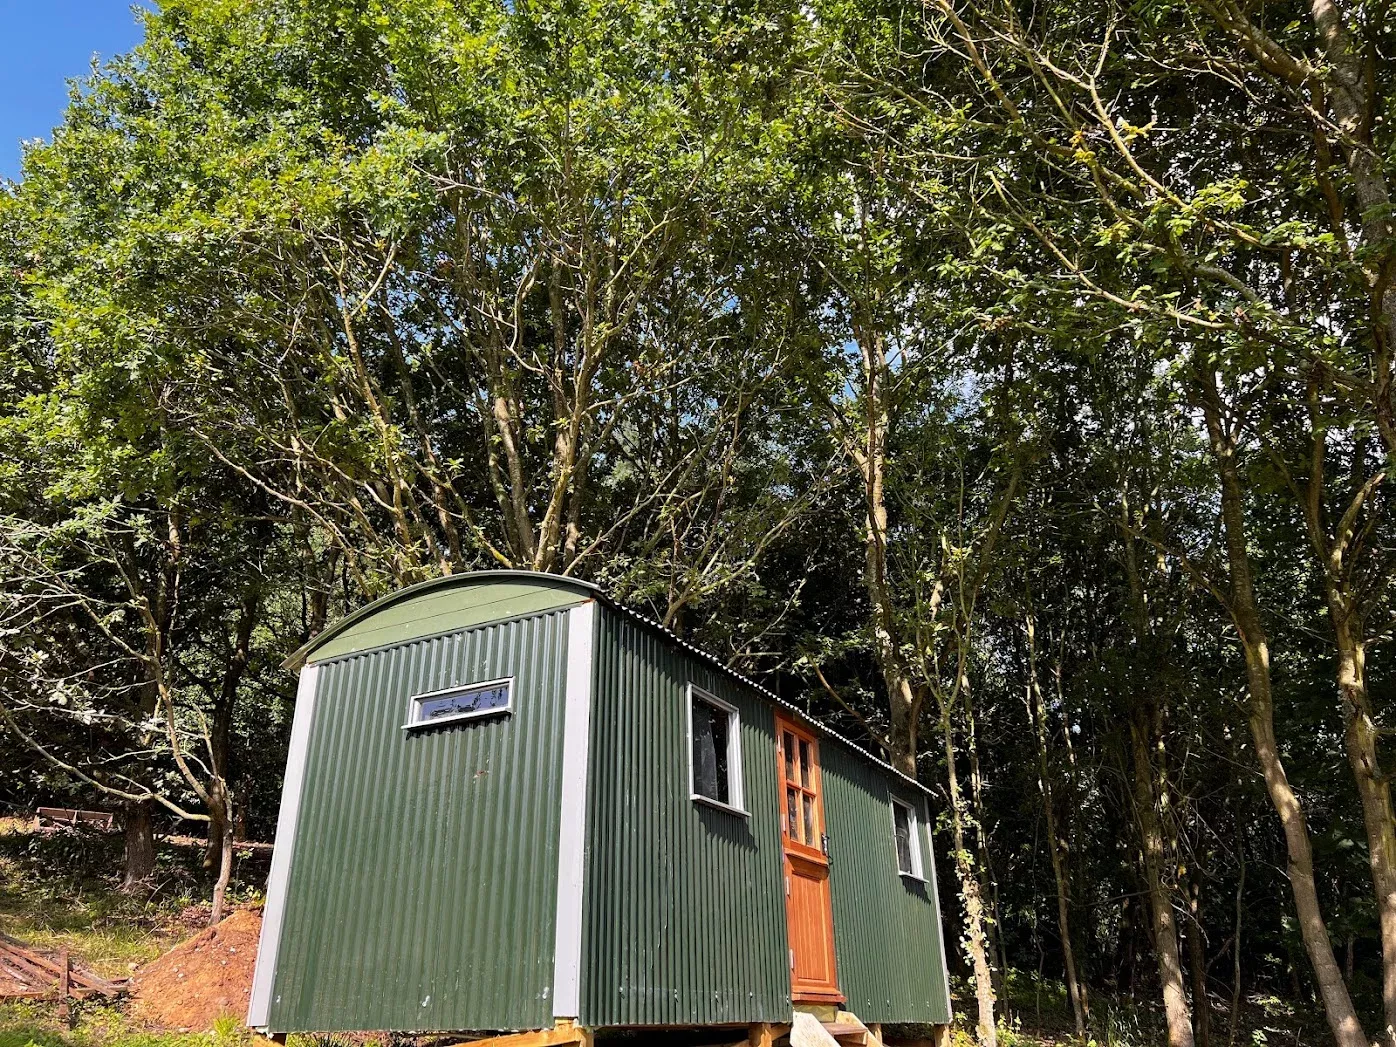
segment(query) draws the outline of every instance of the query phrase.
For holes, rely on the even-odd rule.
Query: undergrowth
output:
[[[202,853],[199,848],[157,843],[157,871],[149,885],[133,893],[120,892],[121,838],[116,834],[67,829],[42,833],[30,831],[29,825],[11,821],[0,825],[0,931],[40,950],[68,949],[77,962],[101,977],[123,977],[207,924],[210,875],[202,869]],[[234,870],[259,883],[265,876],[264,859],[238,857]],[[235,876],[229,901],[235,903],[255,893],[252,885]]]

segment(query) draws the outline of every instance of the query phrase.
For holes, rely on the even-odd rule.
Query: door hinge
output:
[[[828,847],[829,839],[827,833],[821,833],[821,849],[824,856],[828,858],[829,852],[829,845]]]
[[[785,878],[785,886],[787,898],[790,897],[791,891],[791,879],[788,874]]]
[[[789,956],[790,970],[793,972],[795,969],[795,959],[793,949],[792,947],[789,951]]]

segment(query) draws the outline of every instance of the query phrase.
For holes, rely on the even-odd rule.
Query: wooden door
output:
[[[777,715],[777,758],[781,787],[781,817],[786,885],[788,930],[793,998],[798,1002],[843,1002],[837,984],[827,849],[817,742],[813,735]]]

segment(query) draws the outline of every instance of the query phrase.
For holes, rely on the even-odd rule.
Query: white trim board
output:
[[[926,818],[922,828],[927,855],[929,859],[929,877],[928,888],[933,901],[938,935],[940,939],[941,966],[944,979],[944,990],[949,1020],[953,1021],[953,1003],[951,998],[944,928],[939,897],[939,885],[933,836],[931,829],[929,803],[923,795],[922,804]]]
[[[266,895],[256,963],[250,997],[247,1023],[250,1028],[266,1028],[269,1014],[288,886],[315,704],[319,665],[307,664],[300,671],[281,801]]]
[[[582,946],[590,724],[597,601],[591,600],[568,610],[567,662],[562,762],[553,984],[553,1014],[559,1018],[579,1018]]]

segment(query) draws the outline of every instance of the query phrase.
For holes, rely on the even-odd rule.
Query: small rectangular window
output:
[[[404,728],[425,728],[461,720],[508,713],[511,709],[512,679],[505,679],[465,685],[415,695],[410,699],[408,720]]]
[[[735,707],[691,685],[689,689],[689,719],[691,754],[691,795],[693,799],[713,804],[744,814],[742,793],[739,716]]]
[[[920,848],[917,836],[917,821],[914,808],[893,797],[891,803],[893,820],[894,842],[898,872],[903,875],[923,879]]]

